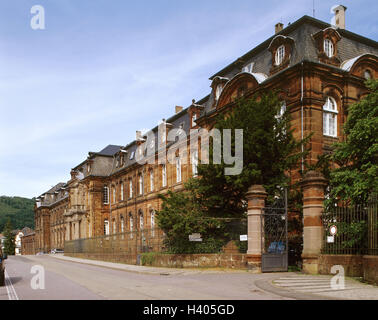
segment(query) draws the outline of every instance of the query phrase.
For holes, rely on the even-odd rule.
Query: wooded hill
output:
[[[19,197],[14,197],[0,196],[0,232],[3,231],[8,218],[10,218],[12,225],[13,229],[21,229],[24,227],[28,227],[34,229],[34,206],[35,200]]]

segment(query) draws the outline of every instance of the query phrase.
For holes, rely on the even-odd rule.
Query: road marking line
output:
[[[11,281],[11,280],[6,270],[5,271],[5,280],[6,288],[8,295],[9,300],[19,300],[19,299]]]

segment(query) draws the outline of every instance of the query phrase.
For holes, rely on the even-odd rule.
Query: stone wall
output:
[[[331,268],[336,265],[343,265],[345,272],[345,276],[354,277],[363,277],[365,281],[374,284],[378,284],[378,256],[346,255],[321,255],[319,258],[319,274],[331,274]]]
[[[134,254],[116,254],[78,253],[66,253],[65,255],[71,257],[105,261],[119,263],[131,264],[135,265],[137,264],[141,265],[158,267],[179,268],[223,268],[246,269],[248,268],[247,261],[247,255],[245,254],[226,253],[222,254],[168,254],[150,253],[138,255]]]
[[[141,260],[141,264],[148,266],[162,267],[181,268],[224,268],[247,269],[247,254],[223,253],[225,254],[148,254],[142,255]]]

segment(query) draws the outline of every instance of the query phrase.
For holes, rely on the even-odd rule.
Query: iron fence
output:
[[[322,253],[327,254],[359,254],[378,255],[378,224],[377,201],[377,197],[375,196],[370,198],[369,202],[365,205],[358,205],[351,207],[344,206],[339,206],[323,214],[322,219],[324,230],[324,243]],[[334,225],[336,228],[336,235],[331,235],[331,229]]]
[[[106,260],[116,261],[121,259],[130,263],[138,263],[141,253],[156,252],[163,252],[172,253],[169,247],[169,243],[166,236],[162,230],[158,228],[150,229],[142,229],[123,233],[99,236],[91,238],[66,241],[64,250],[65,254],[77,256],[83,255]],[[189,247],[188,252],[181,252],[184,253],[243,253],[247,253],[247,241],[241,239],[241,235],[247,235],[247,219],[239,219],[225,218],[220,220],[222,221],[220,230],[223,237],[218,239],[220,244],[219,248],[207,244],[208,238],[214,235],[203,235],[199,234],[185,235],[179,240],[183,242],[183,247]]]

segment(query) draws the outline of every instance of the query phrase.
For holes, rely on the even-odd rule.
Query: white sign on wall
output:
[[[248,241],[248,235],[240,235],[240,241]]]

